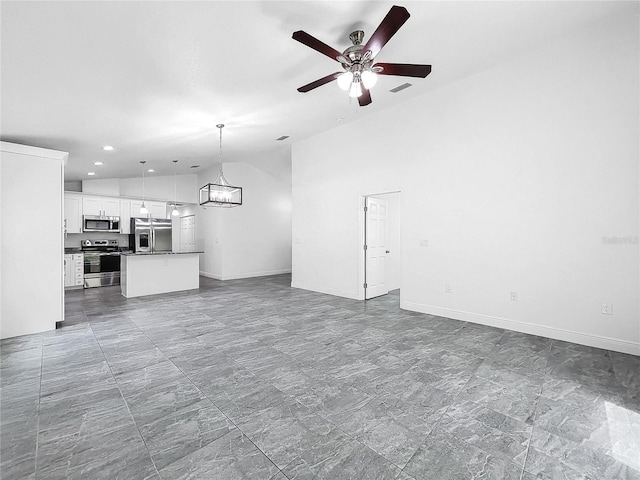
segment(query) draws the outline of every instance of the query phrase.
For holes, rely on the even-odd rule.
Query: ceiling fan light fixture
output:
[[[351,85],[350,89],[349,90],[349,97],[354,98],[360,97],[361,96],[363,92],[362,91],[361,84],[359,79],[356,79]]]
[[[369,70],[366,70],[362,72],[361,77],[362,83],[367,90],[371,89],[376,83],[377,81],[377,76],[374,72]]]
[[[425,78],[431,71],[431,65],[417,64],[383,63],[374,63],[379,52],[411,16],[405,7],[393,5],[387,14],[363,46],[364,32],[358,29],[349,35],[352,45],[341,52],[328,45],[302,30],[295,31],[292,35],[293,39],[341,64],[345,72],[338,71],[298,88],[298,92],[305,93],[337,79],[340,88],[348,91],[350,98],[358,98],[359,106],[365,106],[372,103],[370,90],[376,82],[378,74],[385,75]]]
[[[337,82],[339,87],[343,90],[345,91],[349,90],[352,84],[353,80],[353,74],[351,71],[347,71],[337,77]]]

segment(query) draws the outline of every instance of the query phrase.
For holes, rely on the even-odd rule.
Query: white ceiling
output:
[[[373,104],[361,108],[333,83],[304,94],[296,92],[296,88],[340,69],[339,64],[291,39],[292,32],[302,29],[340,51],[349,46],[348,33],[359,28],[365,31],[365,41],[390,9],[392,2],[299,1],[97,2],[2,2],[1,7],[1,140],[71,152],[65,174],[67,181],[95,178],[127,178],[141,175],[140,159],[159,174],[173,174],[172,160],[178,159],[179,173],[194,173],[212,165],[218,159],[218,123],[226,123],[223,139],[225,161],[259,161],[287,152],[291,143],[419,96],[487,68],[570,31],[630,10],[633,3],[552,1],[500,2],[402,1],[412,16],[376,58],[383,62],[432,64],[432,74],[425,79],[383,76],[372,90]],[[394,95],[388,90],[408,81],[414,86]],[[114,152],[103,152],[103,145],[114,145]],[[274,140],[284,134],[291,138],[280,142]],[[94,161],[104,161],[104,166],[94,167]],[[87,171],[95,171],[97,176],[87,177]]]

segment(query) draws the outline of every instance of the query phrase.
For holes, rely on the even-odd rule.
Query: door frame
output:
[[[362,194],[359,196],[358,215],[358,242],[357,246],[358,252],[357,256],[358,260],[358,273],[357,300],[366,300],[366,289],[364,285],[366,284],[366,252],[364,246],[366,242],[366,218],[365,209],[367,197],[377,197],[389,194],[400,194],[400,205],[402,205],[402,193],[401,189],[393,189],[391,190],[373,193]],[[400,229],[402,233],[402,208],[400,208]],[[400,257],[402,260],[402,247],[400,250]]]

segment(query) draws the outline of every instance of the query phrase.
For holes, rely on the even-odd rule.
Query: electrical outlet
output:
[[[451,293],[451,286],[449,284],[445,284],[445,292],[447,293]]]
[[[427,247],[429,246],[429,242],[428,239],[421,239],[419,242],[419,246],[423,247]]]
[[[609,303],[603,302],[601,306],[601,314],[608,315],[613,315],[613,304]]]
[[[513,291],[511,292],[510,293],[510,300],[513,301],[518,301],[518,293],[514,291]]]

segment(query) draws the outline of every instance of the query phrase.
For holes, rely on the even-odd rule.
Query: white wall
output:
[[[400,303],[404,308],[617,350],[640,354],[639,269],[638,227],[639,223],[639,74],[638,24],[635,18],[610,18],[501,65],[420,98],[299,143],[293,146],[293,286],[355,298],[359,296],[360,195],[401,190],[403,271]],[[613,316],[600,314],[601,302],[614,303]],[[519,301],[510,301],[510,291],[518,291]],[[429,247],[419,247],[421,238],[429,240]],[[451,285],[452,293],[445,293],[444,284]],[[612,244],[611,236],[626,239]],[[367,142],[352,142],[353,138],[367,138]]]
[[[63,321],[63,265],[62,228],[63,168],[68,156],[67,152],[62,152],[4,142],[0,142],[1,149],[0,166],[0,209],[1,213],[0,224],[0,287],[0,339],[56,329],[56,322]]]
[[[82,192],[93,194],[139,198],[143,198],[142,177],[137,178],[82,180]],[[174,176],[154,176],[150,174],[144,178],[144,197],[148,199],[161,200],[173,202],[175,197],[174,188]],[[198,203],[198,177],[195,173],[187,175],[177,175],[175,179],[177,198],[178,203]]]
[[[291,272],[291,194],[290,171],[282,170],[275,175],[243,162],[234,162],[224,164],[224,175],[230,183],[243,187],[243,205],[231,209],[211,207],[198,209],[197,224],[198,249],[204,250],[205,254],[201,256],[201,274],[223,280],[286,273]],[[214,180],[217,174],[217,166],[200,175],[200,183],[203,185]]]

